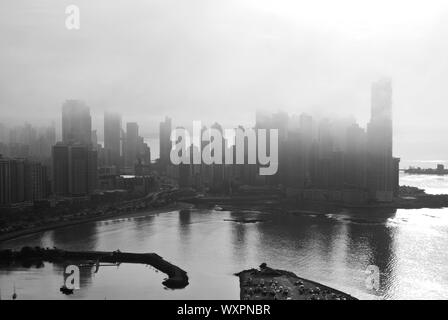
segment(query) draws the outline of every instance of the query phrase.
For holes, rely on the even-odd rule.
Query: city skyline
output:
[[[100,190],[112,190],[122,175],[150,176],[161,175],[173,180],[182,188],[208,189],[232,194],[233,190],[243,185],[274,186],[286,187],[286,193],[300,199],[329,198],[345,202],[364,202],[368,201],[391,202],[398,196],[399,184],[399,159],[393,152],[393,89],[390,79],[381,79],[371,84],[370,120],[364,130],[354,119],[313,118],[305,113],[291,116],[284,112],[269,114],[257,112],[255,116],[255,124],[251,129],[235,123],[231,131],[236,134],[236,140],[231,142],[227,130],[216,121],[209,129],[199,123],[193,124],[193,137],[182,127],[173,127],[171,119],[167,117],[159,125],[159,135],[160,157],[151,162],[151,149],[140,135],[138,122],[127,122],[122,126],[120,114],[104,113],[104,135],[106,139],[104,145],[99,144],[97,130],[92,129],[92,118],[89,106],[82,100],[66,100],[62,105],[62,139],[51,146],[51,154],[45,154],[39,159],[51,173],[45,177],[52,185],[50,194],[61,197],[89,196]],[[2,176],[4,186],[13,184],[13,167],[20,161],[34,158],[29,152],[33,129],[30,125],[25,125],[21,131],[17,129],[10,130],[7,141],[0,140],[0,151],[5,153],[5,171]],[[181,159],[197,159],[197,155],[202,159],[208,159],[206,163]],[[22,139],[19,143],[13,142],[17,135]],[[259,134],[260,130],[265,132],[263,141]],[[15,155],[17,147],[23,152]],[[17,175],[16,179],[26,179],[21,175]],[[39,184],[48,185],[44,180]],[[173,162],[173,154],[177,160]]]
[[[90,129],[92,135],[95,134],[95,142],[107,150],[113,149],[122,148],[116,145],[121,142],[114,141],[114,147],[106,146],[106,131],[109,130],[109,135],[113,135],[115,140],[120,134],[119,140],[122,141],[127,124],[136,123],[138,132],[148,132],[148,129],[136,122],[130,122],[126,121],[126,114],[121,114],[117,112],[110,112],[106,110],[101,114],[93,114],[90,116],[91,105],[83,100],[68,99],[63,103],[62,110],[66,109],[70,104],[78,101],[89,110],[89,116],[88,123],[86,130]],[[53,121],[46,126],[35,126],[30,122],[26,120],[17,125],[9,125],[0,122],[0,141],[8,142],[13,142],[17,140],[15,131],[20,130],[22,141],[24,134],[31,134],[26,132],[32,130],[39,132],[39,134],[49,134],[44,131],[51,130],[52,141],[64,141],[64,134],[62,130],[64,115],[61,120]],[[161,130],[157,127],[161,124],[160,119],[156,127],[150,130],[154,133],[149,135],[141,134],[142,142],[147,144],[151,149],[151,161],[157,160],[161,155],[159,151]],[[351,122],[357,123],[362,127],[368,127],[369,121],[364,125],[356,120],[355,116],[349,115],[342,117],[333,117],[320,114],[303,112],[289,114],[291,117],[290,125],[294,126],[294,121],[303,115],[309,115],[316,119],[327,119],[331,121]],[[436,163],[448,163],[448,159],[443,159],[405,158],[401,157],[401,164],[400,168],[405,169],[411,166],[421,166],[427,168],[431,168]],[[171,123],[172,119],[165,115],[165,121],[170,121],[170,126],[191,128],[191,124],[186,121],[176,122],[173,126]],[[398,154],[395,135],[393,137],[394,153]],[[255,127],[257,119],[253,117],[252,123],[246,128]],[[230,128],[236,125],[245,127],[243,123],[234,123],[228,126]],[[388,81],[393,84],[390,78],[382,78],[382,81]],[[107,122],[112,123],[113,129],[108,128]],[[212,121],[204,124],[210,126],[216,121]],[[255,114],[260,113],[270,113],[265,111],[256,111]],[[371,96],[369,103],[371,106],[374,102]],[[94,122],[103,124],[104,125],[93,126]],[[284,110],[278,110],[277,113],[284,113]],[[393,112],[389,116],[393,119]],[[112,132],[120,130],[120,133]],[[111,154],[107,157],[113,157]],[[390,103],[394,103],[391,99]],[[175,116],[175,121],[178,120]],[[55,143],[51,142],[50,145]]]

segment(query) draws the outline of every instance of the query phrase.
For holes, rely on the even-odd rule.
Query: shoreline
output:
[[[180,202],[173,204],[169,204],[165,206],[157,208],[140,210],[136,210],[131,212],[124,213],[122,212],[106,214],[98,216],[90,217],[86,217],[78,219],[60,222],[51,223],[44,226],[40,226],[21,230],[3,234],[0,235],[0,243],[26,236],[42,232],[49,231],[82,224],[91,222],[95,222],[104,220],[108,220],[112,218],[129,217],[135,215],[139,213],[154,214],[162,213],[168,211],[172,209],[174,210],[186,208],[190,208],[191,205]]]
[[[221,206],[225,208],[236,209],[240,209],[245,206],[251,206],[247,209],[255,209],[259,208],[268,209],[271,207],[274,209],[280,205],[286,209],[305,209],[309,207],[330,208],[361,209],[390,209],[394,210],[399,209],[442,209],[448,207],[448,195],[425,195],[416,196],[409,198],[399,198],[390,203],[360,204],[352,204],[324,201],[312,201],[308,200],[298,202],[291,199],[278,197],[270,195],[262,196],[209,196],[201,198],[188,198],[156,208],[137,209],[129,212],[114,212],[101,215],[89,216],[66,221],[52,222],[42,226],[38,226],[10,232],[4,234],[0,234],[0,243],[6,241],[33,234],[62,228],[92,222],[106,220],[114,218],[127,217],[140,213],[153,214],[161,213],[171,209],[175,210],[179,210],[196,206]]]
[[[291,206],[300,209],[309,206],[315,206],[339,208],[352,209],[439,209],[448,208],[448,195],[430,195],[427,194],[418,196],[399,198],[389,203],[345,203],[323,200],[304,200],[298,201],[291,198],[284,198],[265,196],[237,196],[233,197],[229,196],[213,196],[201,198],[190,198],[183,201],[196,205],[213,205],[227,207],[246,205],[251,205],[258,208],[260,205],[275,206],[281,205],[284,206]]]

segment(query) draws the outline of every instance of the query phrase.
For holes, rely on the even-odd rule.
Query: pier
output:
[[[93,261],[109,263],[133,263],[149,265],[168,275],[168,278],[161,283],[169,289],[180,289],[184,288],[189,284],[188,279],[187,272],[165,260],[160,256],[155,253],[130,253],[115,251],[111,252],[101,251],[68,251],[57,249],[23,247],[20,251],[4,250],[0,251],[0,268],[2,264],[11,264],[19,262],[27,262],[31,264],[35,263],[48,262],[55,263],[53,262],[78,261],[82,262],[89,261]]]

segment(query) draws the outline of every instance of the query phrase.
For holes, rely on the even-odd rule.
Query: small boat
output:
[[[17,298],[16,289],[15,288],[15,284],[13,290],[12,300],[16,300]]]
[[[65,286],[63,286],[60,288],[60,292],[61,292],[66,295],[70,295],[73,294],[74,290],[75,289],[70,289]]]

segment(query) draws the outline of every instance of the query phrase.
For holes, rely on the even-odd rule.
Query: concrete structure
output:
[[[104,147],[106,154],[106,165],[108,166],[112,165],[118,168],[122,168],[121,153],[121,134],[122,130],[121,123],[121,117],[119,114],[106,112],[104,115]]]

